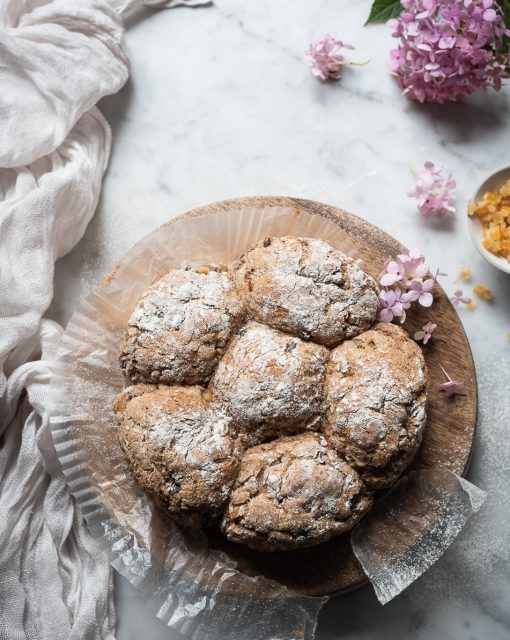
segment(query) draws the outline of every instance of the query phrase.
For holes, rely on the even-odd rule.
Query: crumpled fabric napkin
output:
[[[137,5],[164,6],[203,4],[203,0],[167,0],[3,0],[0,6],[0,271],[0,640],[109,640],[113,638],[114,620],[111,571],[108,562],[88,532],[65,483],[56,455],[48,423],[49,372],[61,331],[57,324],[41,319],[52,300],[54,261],[69,252],[81,238],[98,202],[102,178],[107,165],[111,141],[110,128],[94,105],[102,96],[118,91],[128,78],[129,64],[122,42],[121,12]]]
[[[0,21],[6,28],[1,29],[0,46],[1,73],[0,112],[3,121],[0,130],[0,167],[15,167],[28,164],[51,152],[63,142],[78,119],[104,96],[118,91],[127,80],[129,67],[127,55],[122,44],[122,24],[120,15],[104,0],[92,0],[85,2],[58,0],[46,3],[24,0],[10,0],[1,8]]]
[[[121,13],[142,5],[158,8],[186,5],[191,6],[207,4],[207,0],[5,0],[0,5],[0,79],[2,89],[0,93],[0,167],[15,167],[27,164],[51,152],[63,142],[78,119],[104,96],[117,92],[122,87],[129,75],[129,61],[122,42],[123,27]]]
[[[110,148],[110,128],[96,108],[82,116],[64,143],[55,151],[30,165],[16,169],[0,169],[0,376],[0,434],[2,441],[0,457],[0,636],[2,640],[28,639],[33,640],[90,640],[111,638],[114,621],[111,600],[111,574],[108,563],[91,538],[75,508],[59,467],[50,434],[48,408],[49,364],[55,353],[61,330],[55,323],[40,319],[52,299],[54,261],[73,247],[80,238],[96,207]]]

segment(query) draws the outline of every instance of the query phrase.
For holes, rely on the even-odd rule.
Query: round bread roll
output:
[[[172,384],[193,384],[207,382],[221,356],[230,337],[240,325],[244,316],[244,309],[230,274],[215,267],[204,267],[194,270],[172,270],[151,286],[141,298],[131,316],[121,346],[120,364],[126,375],[132,382],[148,382]]]
[[[420,444],[426,420],[426,366],[421,350],[401,327],[391,324],[378,324],[375,328],[341,345],[332,351],[324,388],[324,400],[325,418],[322,429],[328,441],[342,457],[358,471],[368,485],[374,488],[384,488],[392,485],[412,460]]]
[[[297,436],[287,437],[254,447],[246,452],[222,522],[222,529],[231,541],[245,544],[254,549],[263,551],[288,550],[315,545],[352,528],[372,505],[372,498],[366,490],[358,474],[331,449],[322,434],[306,433]]]
[[[244,449],[228,414],[222,407],[209,402],[210,394],[199,386],[181,387],[146,385],[136,385],[126,389],[115,399],[114,410],[119,424],[118,431],[119,441],[134,476],[143,490],[153,497],[171,517],[185,526],[200,527],[208,525],[221,514],[239,469],[240,459]]]
[[[249,322],[239,330],[232,339],[211,380],[209,387],[214,397],[228,407],[235,421],[242,429],[242,436],[247,444],[251,446],[272,438],[305,430],[318,430],[321,412],[322,388],[329,351],[322,346],[307,342],[255,322]]]
[[[257,321],[305,339],[309,339],[329,347],[333,347],[369,328],[375,320],[379,307],[377,286],[374,280],[360,269],[357,262],[320,240],[305,238],[281,237],[265,239],[247,251],[233,267],[235,281],[250,314]]]

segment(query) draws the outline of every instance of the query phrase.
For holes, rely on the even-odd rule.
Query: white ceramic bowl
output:
[[[510,263],[505,258],[499,257],[486,249],[482,246],[483,234],[483,229],[481,221],[475,216],[467,216],[468,220],[468,227],[471,239],[479,252],[491,265],[504,272],[510,273]],[[499,189],[506,181],[510,179],[510,165],[497,169],[491,174],[480,184],[471,197],[471,200],[478,202],[482,200],[485,192]]]

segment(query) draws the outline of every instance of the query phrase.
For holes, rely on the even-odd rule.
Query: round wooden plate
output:
[[[411,468],[446,468],[462,476],[467,470],[474,437],[477,411],[477,390],[475,369],[468,341],[456,311],[440,286],[435,286],[434,319],[439,325],[433,340],[422,349],[429,369],[428,406],[428,418],[422,445]],[[253,551],[244,546],[230,543],[220,534],[209,531],[208,536],[212,546],[223,550],[236,561],[240,570],[252,575],[262,574],[306,595],[315,596],[349,591],[364,584],[367,580],[351,549],[349,532],[326,543],[306,550],[265,554]],[[209,212],[233,211],[246,207],[268,207],[277,206],[296,207],[314,215],[324,216],[339,225],[350,238],[364,261],[363,269],[376,279],[387,257],[406,251],[398,241],[371,224],[343,210],[314,201],[284,197],[246,197],[216,203],[188,212],[185,216],[205,215]],[[438,384],[445,381],[440,364],[455,378],[465,381],[467,395],[448,398],[436,388]],[[409,312],[405,327],[411,336],[428,320],[429,310],[420,307]],[[109,281],[115,274],[115,268],[105,281]]]

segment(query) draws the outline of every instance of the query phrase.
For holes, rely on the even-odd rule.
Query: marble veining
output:
[[[494,303],[479,302],[476,312],[460,311],[472,346],[480,382],[481,409],[470,479],[490,493],[486,504],[447,554],[425,575],[390,604],[380,607],[370,587],[328,602],[320,617],[317,640],[377,640],[392,639],[502,640],[510,637],[509,500],[510,419],[509,386],[510,277],[494,270],[479,257],[470,243],[464,218],[466,200],[488,171],[508,161],[510,84],[501,93],[483,92],[460,104],[440,107],[412,105],[403,99],[388,72],[392,37],[385,26],[362,27],[369,10],[369,0],[217,0],[213,6],[194,10],[155,11],[143,8],[126,17],[126,42],[132,62],[131,78],[119,94],[102,100],[100,107],[112,126],[114,145],[98,211],[76,250],[57,263],[51,317],[65,324],[79,302],[133,243],[161,223],[189,209],[216,200],[245,195],[269,194],[307,197],[343,207],[380,226],[408,246],[420,246],[432,263],[451,275],[442,284],[451,293],[459,266],[469,264],[476,279],[494,290]],[[451,220],[422,220],[405,192],[413,180],[411,172],[429,159],[451,168],[458,182],[458,215]],[[356,47],[351,59],[370,62],[364,67],[348,69],[339,84],[322,84],[312,77],[303,59],[310,38],[331,30]],[[146,609],[134,591],[122,578],[115,578],[120,640],[177,638]]]

